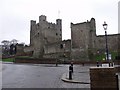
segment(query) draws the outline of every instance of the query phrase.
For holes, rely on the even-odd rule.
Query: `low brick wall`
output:
[[[83,64],[81,65],[85,64],[83,65],[88,64],[97,64],[97,61],[70,61],[73,62],[75,64]],[[101,64],[110,63],[107,61],[103,61],[99,62],[99,64]],[[114,61],[115,66],[116,65],[120,65],[120,61]]]
[[[15,56],[2,56],[2,59],[13,58],[15,58]]]
[[[37,59],[33,58],[27,58],[29,59],[25,58],[15,58],[14,64],[15,63],[28,63],[41,64],[55,64],[56,63],[56,59],[39,59],[35,58]]]
[[[15,58],[15,63],[34,63],[38,64],[36,63],[41,64],[39,63],[43,64],[41,63],[46,64],[44,63],[49,64],[55,64],[56,62],[56,60],[58,60],[58,64],[70,64],[72,61],[74,65],[75,64],[79,64],[84,65],[97,64],[97,62],[95,61],[77,61],[73,60],[75,61],[67,60],[63,61],[63,60],[52,58],[40,58],[42,59],[34,58],[25,58],[21,57],[23,58]],[[113,62],[118,65],[120,64],[120,62],[119,64],[120,60],[118,63],[118,61],[116,62],[117,61]],[[105,63],[109,63],[105,61],[102,62],[100,62],[101,64]]]
[[[114,61],[116,65],[120,65],[120,60],[114,60]]]
[[[116,73],[120,73],[120,65],[116,66],[115,65],[115,69]]]
[[[90,76],[91,86],[91,90],[112,90],[110,89],[114,90],[117,90],[117,85],[116,72],[114,67],[91,67],[90,70]]]

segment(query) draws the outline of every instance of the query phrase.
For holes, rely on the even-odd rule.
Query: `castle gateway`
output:
[[[71,40],[63,40],[62,42],[62,20],[57,18],[56,23],[51,23],[47,21],[47,17],[43,15],[42,14],[39,18],[39,23],[35,23],[37,22],[33,20],[31,20],[30,33],[30,47],[25,48],[24,50],[25,52],[29,52],[31,51],[33,55],[33,57],[40,58],[65,58],[68,60],[72,59],[77,60],[91,60],[95,59],[93,57],[98,54],[98,50],[101,54],[105,53],[105,36],[103,35],[96,36],[96,23],[94,18],[90,18],[92,19],[89,21],[75,24],[71,23]],[[116,52],[118,52],[118,46],[120,46],[118,42],[119,42],[120,34],[114,34],[112,35],[108,35],[108,43],[109,53]]]

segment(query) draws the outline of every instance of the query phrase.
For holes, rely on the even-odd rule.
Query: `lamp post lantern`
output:
[[[108,24],[107,26],[106,22],[104,22],[103,27],[105,31],[105,35],[106,45],[106,60],[109,61],[108,51],[107,38],[107,28]]]

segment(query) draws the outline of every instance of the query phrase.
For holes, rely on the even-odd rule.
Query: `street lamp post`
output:
[[[65,50],[65,43],[63,44],[64,54],[64,64],[65,62],[65,55],[66,57]]]
[[[107,28],[108,24],[107,26],[106,22],[104,22],[103,27],[105,31],[105,35],[106,45],[106,60],[109,61],[108,51],[107,38]]]

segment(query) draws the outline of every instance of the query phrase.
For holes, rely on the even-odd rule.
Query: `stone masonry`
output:
[[[102,35],[97,36],[96,33],[96,23],[94,18],[91,18],[91,20],[86,22],[78,23],[75,24],[71,23],[71,40],[66,40],[62,41],[62,20],[57,18],[56,23],[51,23],[47,21],[47,17],[45,15],[41,15],[39,18],[39,23],[35,23],[37,22],[33,20],[31,20],[30,31],[30,46],[24,49],[27,53],[27,51],[32,51],[33,55],[33,57],[40,58],[59,58],[63,56],[63,57],[67,57],[68,59],[81,60],[91,60],[94,55],[99,51],[102,51],[104,54],[105,52],[105,37],[106,36]],[[120,34],[115,34],[111,35],[108,35],[108,45],[109,51],[115,51],[119,50],[118,43],[119,45],[119,40]]]
[[[39,57],[37,58],[42,57],[43,57],[44,53],[44,47],[45,45],[57,42],[62,41],[62,21],[61,19],[57,19],[56,21],[56,25],[55,23],[50,23],[46,21],[46,16],[42,15],[39,17],[39,23],[36,23],[36,21],[31,20],[31,24],[30,35],[30,46],[33,47],[33,56],[35,57]]]
[[[94,41],[95,41],[96,28],[95,24],[95,20],[93,17],[91,20],[86,22],[80,23],[75,24],[71,23],[71,34],[72,48],[72,58],[84,60],[89,60],[89,54],[88,50],[92,51],[90,52],[93,53],[93,48],[95,45]]]
[[[86,22],[79,23],[75,24],[71,23],[71,35],[72,51],[72,58],[76,59],[77,60],[91,60],[94,55],[98,53],[98,51],[104,53],[105,53],[105,48],[106,50],[105,44],[106,46],[105,39],[105,35],[101,35],[97,36],[96,33],[96,23],[94,18],[91,18],[91,20]],[[119,40],[120,34],[113,34],[111,35],[107,35],[108,41],[108,47],[109,53],[113,52],[117,52],[119,48],[118,46],[120,45],[119,42],[120,38]]]

